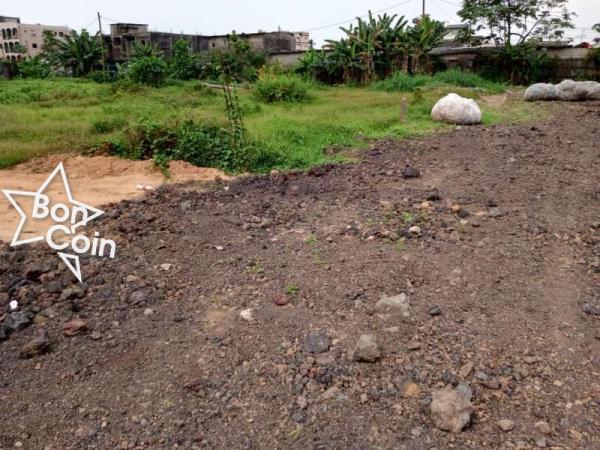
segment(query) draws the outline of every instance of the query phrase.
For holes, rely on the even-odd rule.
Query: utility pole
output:
[[[105,58],[104,42],[104,38],[102,30],[102,25],[100,12],[98,10],[97,15],[99,27],[99,31],[101,44],[102,58],[101,56],[102,69],[104,76],[104,80],[106,83],[107,79],[107,70]]]
[[[422,3],[422,17],[425,17],[426,13],[426,0],[423,0]]]

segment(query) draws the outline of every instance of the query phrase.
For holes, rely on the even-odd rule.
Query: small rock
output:
[[[503,419],[499,421],[498,420],[498,425],[504,432],[508,432],[513,430],[515,426],[515,423],[511,420],[507,419]]]
[[[64,289],[63,289],[59,298],[59,301],[63,301],[70,300],[77,298],[83,298],[85,294],[84,290],[81,286],[77,285],[73,285]]]
[[[309,334],[305,339],[304,344],[304,351],[308,353],[316,354],[325,352],[329,350],[331,343],[330,339],[324,329],[317,332]]]
[[[410,307],[409,303],[408,298],[405,293],[401,293],[392,297],[382,296],[381,298],[376,304],[375,306],[377,310],[392,311],[396,310],[401,313],[403,317],[408,318],[410,317]]]
[[[244,320],[250,322],[254,321],[253,310],[252,308],[248,309],[245,309],[240,312],[240,317]]]
[[[51,342],[47,330],[43,329],[37,332],[35,337],[21,348],[18,355],[22,358],[30,358],[49,352],[51,349]]]
[[[18,301],[14,300],[13,300],[9,302],[9,307],[11,311],[16,311],[14,310],[18,309]]]
[[[499,208],[497,207],[490,207],[488,210],[488,216],[494,218],[500,217],[502,214]]]
[[[173,266],[173,264],[169,263],[165,263],[160,265],[160,270],[165,271],[170,271]]]
[[[468,218],[471,214],[469,211],[461,207],[457,214],[459,218]]]
[[[307,408],[308,407],[308,403],[307,399],[303,396],[299,396],[297,399],[297,404],[299,407],[299,408],[303,410]]]
[[[461,431],[469,424],[473,410],[473,406],[471,402],[463,397],[449,385],[442,389],[434,391],[432,395],[432,401],[430,406],[430,410],[433,423],[438,428],[442,430],[457,433]]]
[[[467,362],[460,368],[459,373],[459,377],[463,379],[466,379],[472,372],[474,368],[474,363],[472,362]]]
[[[421,349],[421,343],[414,341],[409,341],[406,345],[407,349],[410,351],[415,351]]]
[[[88,322],[80,318],[76,318],[66,323],[63,327],[63,332],[65,336],[70,337],[86,332],[87,328]]]
[[[381,350],[376,340],[376,336],[372,335],[365,334],[360,336],[353,353],[353,360],[361,362],[374,362],[381,358]]]
[[[583,309],[584,313],[595,316],[600,316],[600,307],[587,303],[583,305]]]
[[[439,316],[442,314],[442,310],[441,309],[439,306],[433,306],[429,308],[427,313],[431,316],[434,317]]]
[[[93,340],[100,340],[102,338],[102,334],[100,332],[94,331],[90,334],[90,338]]]
[[[418,169],[411,166],[407,165],[403,170],[402,174],[404,178],[416,178],[420,177],[420,172]]]
[[[32,324],[34,318],[34,314],[29,311],[14,311],[9,313],[5,320],[5,324],[8,330],[14,332],[18,332],[23,330],[28,327]]]
[[[289,299],[287,295],[280,293],[278,294],[276,294],[274,300],[274,304],[278,306],[284,306],[288,304],[289,303]]]
[[[260,223],[259,226],[264,229],[271,227],[273,224],[273,219],[263,218]]]
[[[154,310],[150,308],[145,308],[143,313],[144,315],[144,316],[148,317],[154,314]]]
[[[539,421],[534,424],[535,429],[539,431],[539,432],[543,434],[548,435],[551,433],[551,428],[549,424],[547,422],[543,421]]]
[[[415,236],[417,236],[421,235],[421,230],[419,226],[411,226],[408,231],[409,231],[409,233]]]

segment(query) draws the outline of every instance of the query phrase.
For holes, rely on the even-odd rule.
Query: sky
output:
[[[238,32],[275,31],[279,28],[288,31],[309,31],[313,40],[319,46],[327,39],[338,39],[342,34],[338,26],[350,24],[354,17],[367,14],[368,10],[399,14],[411,19],[421,14],[422,0],[329,0],[305,0],[293,2],[283,2],[279,0],[260,0],[250,1],[230,0],[210,1],[170,0],[166,1],[144,0],[55,0],[51,2],[44,0],[22,0],[10,2],[3,0],[0,4],[0,15],[17,16],[25,23],[41,23],[49,25],[66,25],[75,29],[85,28],[94,32],[98,30],[97,11],[102,15],[104,32],[108,33],[108,24],[116,22],[148,23],[151,30],[210,35],[217,34],[226,34],[234,30]],[[592,25],[600,22],[600,0],[569,0],[570,11],[577,13],[575,24],[577,29],[568,31],[567,35],[579,43],[583,40],[590,41],[598,35],[590,30]],[[426,0],[426,10],[433,18],[449,23],[461,23],[455,14],[459,8],[460,0]]]

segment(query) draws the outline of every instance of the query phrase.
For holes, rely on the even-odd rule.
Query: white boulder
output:
[[[600,83],[592,81],[581,81],[565,80],[556,85],[541,83],[535,84],[529,87],[526,91],[524,97],[525,101],[543,101],[552,100],[573,101],[600,100]]]
[[[527,101],[543,101],[558,100],[558,91],[557,87],[552,84],[542,83],[539,83],[532,85],[525,91],[524,98]]]
[[[480,108],[474,100],[465,98],[453,93],[451,93],[439,100],[433,108],[431,114],[433,120],[445,122],[447,123],[468,125],[481,123],[482,115]]]
[[[576,82],[572,80],[564,80],[556,86],[558,90],[559,99],[565,101],[583,101],[587,99],[588,89],[580,83]]]

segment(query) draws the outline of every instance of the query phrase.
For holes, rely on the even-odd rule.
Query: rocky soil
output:
[[[211,192],[199,193],[193,184],[162,187],[140,199],[111,205],[96,227],[119,244],[117,259],[83,259],[84,284],[79,286],[54,253],[42,247],[0,248],[0,448],[50,449],[235,448],[361,449],[370,448],[429,449],[533,448],[600,449],[600,104],[564,105],[564,112],[546,124],[488,127],[465,127],[422,140],[374,143],[360,163],[216,183]],[[11,312],[9,304],[16,300],[20,308]]]

